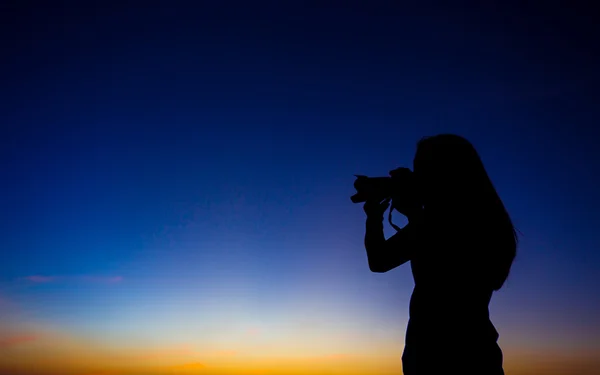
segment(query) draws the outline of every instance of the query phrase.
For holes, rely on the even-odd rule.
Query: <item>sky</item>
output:
[[[407,265],[381,275],[369,272],[363,241],[365,216],[360,205],[352,204],[354,174],[381,176],[400,166],[411,166],[418,139],[445,132],[463,135],[475,145],[521,236],[518,251],[508,282],[492,299],[489,314],[499,333],[507,374],[592,374],[600,364],[600,281],[598,173],[600,169],[598,87],[599,49],[591,10],[561,2],[534,3],[489,2],[461,7],[443,2],[360,2],[356,1],[158,2],[65,2],[7,1],[1,7],[3,46],[0,93],[0,373],[16,375],[314,374],[399,375],[413,279]],[[386,236],[394,232],[386,223]]]

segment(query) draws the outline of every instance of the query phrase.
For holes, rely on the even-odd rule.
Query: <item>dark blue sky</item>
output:
[[[33,275],[120,275],[125,280],[160,280],[165,295],[180,282],[218,285],[222,278],[242,277],[256,286],[259,300],[276,305],[268,296],[310,293],[298,285],[338,282],[340,290],[358,288],[370,296],[368,280],[385,277],[404,294],[398,299],[393,287],[374,304],[391,319],[405,312],[412,283],[408,267],[386,276],[369,274],[362,244],[363,208],[350,202],[354,174],[382,175],[400,165],[411,165],[416,143],[422,136],[451,131],[472,140],[523,237],[508,286],[495,299],[496,323],[508,333],[530,327],[540,340],[591,342],[600,322],[598,233],[600,150],[597,58],[600,54],[590,10],[550,2],[518,7],[499,2],[463,8],[432,3],[409,6],[394,2],[218,2],[177,3],[98,2],[48,3],[12,1],[2,7],[3,58],[1,71],[0,204],[0,291],[26,304],[50,298],[72,303],[82,296],[73,285],[52,286],[50,291],[27,287],[14,280]],[[118,297],[124,299],[145,294],[139,286]],[[72,321],[52,309],[45,316]],[[93,319],[81,311],[82,327]],[[361,300],[347,291],[349,300]]]

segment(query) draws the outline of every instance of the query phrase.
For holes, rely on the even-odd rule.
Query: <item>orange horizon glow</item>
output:
[[[2,327],[0,338],[2,349],[0,356],[0,374],[25,375],[171,375],[179,374],[218,375],[291,375],[312,374],[349,375],[401,374],[401,348],[393,345],[369,351],[369,344],[365,343],[363,353],[331,353],[319,355],[309,352],[270,353],[266,350],[258,355],[245,350],[197,349],[203,345],[187,343],[171,346],[150,345],[133,348],[118,344],[108,345],[54,331],[41,329],[7,333],[7,327]],[[598,351],[582,352],[517,350],[506,348],[505,353],[505,372],[516,375],[576,373],[580,375],[594,375],[600,363]]]
[[[285,320],[276,323],[242,320],[240,324],[225,313],[213,318],[201,333],[190,335],[188,331],[201,322],[201,317],[193,316],[182,325],[148,316],[149,312],[138,316],[150,320],[137,322],[136,332],[146,325],[151,331],[150,339],[135,337],[116,338],[102,332],[86,333],[73,331],[58,324],[25,319],[27,310],[14,301],[0,295],[0,375],[175,375],[179,374],[216,375],[389,375],[402,373],[401,360],[405,318],[399,317],[394,327],[375,326],[366,321],[342,328],[334,325],[335,313],[328,318],[326,299],[322,297],[315,299],[307,294],[303,301],[319,307],[321,318],[302,313],[302,304],[291,304]],[[557,340],[552,348],[539,343],[527,344],[515,334],[501,336],[500,344],[504,353],[504,367],[507,374],[518,375],[555,375],[575,373],[579,375],[593,375],[600,366],[600,351],[597,344],[581,342],[580,346],[569,345],[567,341]],[[360,312],[349,321],[364,319]],[[290,311],[299,311],[298,315],[292,315]],[[215,328],[218,332],[205,331]],[[508,343],[503,337],[511,339]]]

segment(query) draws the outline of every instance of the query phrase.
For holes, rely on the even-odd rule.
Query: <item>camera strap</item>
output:
[[[388,215],[388,219],[389,223],[397,232],[401,230],[401,228],[400,228],[392,222],[392,212],[394,209],[393,204],[393,200],[392,203],[390,206],[389,214]]]

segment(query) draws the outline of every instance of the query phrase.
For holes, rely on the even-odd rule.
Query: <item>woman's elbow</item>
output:
[[[369,268],[371,272],[376,273],[385,273],[389,271],[391,269],[390,268],[385,266],[384,264],[372,262],[369,262]]]

